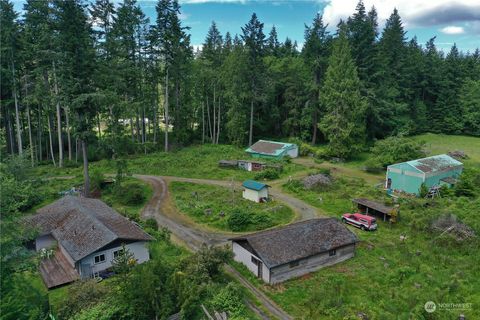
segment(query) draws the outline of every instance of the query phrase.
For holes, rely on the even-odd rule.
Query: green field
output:
[[[445,153],[448,153],[449,151],[460,150],[464,151],[469,157],[464,163],[469,164],[479,167],[480,165],[480,138],[476,137],[460,136],[437,134],[424,134],[422,135],[415,136],[415,140],[424,141],[426,144],[426,150],[429,155],[433,155]]]
[[[294,218],[294,214],[292,210],[283,204],[276,201],[264,203],[256,203],[242,198],[242,191],[237,188],[233,190],[228,188],[223,187],[181,182],[172,182],[169,188],[176,206],[183,213],[187,215],[195,222],[209,227],[214,229],[228,231],[251,231],[260,230],[288,223]],[[242,226],[237,225],[233,229],[229,223],[229,219],[234,212],[241,212],[246,214],[249,220]]]

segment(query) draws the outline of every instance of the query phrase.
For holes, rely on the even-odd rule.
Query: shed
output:
[[[269,230],[241,236],[231,239],[234,259],[243,264],[260,279],[269,284],[274,284],[315,271],[326,266],[335,264],[353,257],[355,253],[355,246],[358,241],[356,235],[335,218],[324,218],[322,219],[312,219]]]
[[[280,142],[270,141],[264,140],[260,140],[245,150],[248,153],[255,158],[260,158],[281,159],[287,156],[294,158],[298,157],[298,146],[295,144]]]
[[[388,219],[393,222],[395,222],[399,214],[398,207],[390,207],[380,203],[370,200],[363,198],[357,198],[352,200],[357,206],[360,212],[364,213],[368,215],[378,215],[382,216],[384,221]]]
[[[268,199],[269,195],[268,194],[268,190],[269,186],[263,183],[252,180],[247,180],[243,182],[242,186],[244,187],[243,194],[243,198],[256,202],[264,202]]]
[[[236,160],[220,160],[218,163],[219,167],[226,167],[224,168],[231,167],[237,167],[238,165],[238,161]]]
[[[386,189],[398,191],[419,195],[421,185],[424,183],[428,189],[434,186],[439,186],[443,184],[451,186],[461,174],[463,169],[463,164],[459,161],[445,154],[425,158],[389,165],[387,169],[385,185]]]
[[[252,160],[238,160],[238,167],[241,169],[248,171],[260,171],[264,169],[265,165],[265,163],[263,162]]]

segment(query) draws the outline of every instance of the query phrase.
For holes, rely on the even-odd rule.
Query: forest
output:
[[[335,33],[329,33],[320,14],[312,14],[313,20],[306,28],[303,48],[290,39],[279,41],[275,27],[268,31],[254,12],[243,28],[222,35],[213,21],[201,49],[194,51],[190,42],[189,29],[179,18],[180,8],[177,0],[160,0],[156,5],[157,19],[150,22],[135,0],[126,0],[115,6],[111,0],[98,0],[91,4],[81,1],[25,1],[23,15],[14,11],[11,1],[1,0],[1,79],[1,124],[8,154],[28,154],[32,164],[50,162],[62,168],[66,162],[81,159],[82,148],[90,158],[113,158],[131,153],[173,149],[193,143],[228,143],[247,146],[261,137],[282,138],[295,137],[312,144],[329,143],[328,155],[349,158],[376,140],[393,135],[411,135],[426,132],[480,136],[480,51],[463,53],[454,44],[447,54],[436,49],[435,36],[424,45],[418,43],[416,38],[408,39],[399,12],[393,12],[381,31],[378,26],[376,8],[367,9],[360,0],[353,15],[338,25]]]

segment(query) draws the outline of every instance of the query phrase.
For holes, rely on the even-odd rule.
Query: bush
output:
[[[248,314],[242,298],[243,294],[240,287],[231,281],[227,286],[222,288],[211,300],[211,306],[213,310],[222,312],[226,312],[231,319],[248,319]]]
[[[366,164],[366,170],[374,170],[378,168],[384,168],[391,164],[424,157],[426,154],[424,150],[425,144],[424,142],[418,142],[412,139],[400,137],[400,135],[377,141],[371,149],[372,157]]]
[[[157,221],[153,218],[148,218],[145,222],[146,229],[147,228],[149,228],[154,230],[158,230],[158,225]]]
[[[268,168],[257,173],[254,177],[255,180],[262,180],[264,179],[269,180],[278,179],[280,175],[279,174],[279,170],[272,168]]]
[[[227,223],[229,228],[233,231],[243,231],[247,229],[248,227],[252,222],[252,218],[250,214],[244,211],[238,210],[232,213],[228,218]]]
[[[137,205],[142,203],[146,198],[143,186],[137,182],[130,182],[120,185],[116,185],[114,189],[114,195],[121,205]]]
[[[103,173],[99,170],[94,169],[90,175],[90,179],[91,187],[92,191],[98,190],[97,191],[101,190],[101,187],[105,179]]]

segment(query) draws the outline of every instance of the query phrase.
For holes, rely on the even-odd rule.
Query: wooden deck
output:
[[[55,255],[48,259],[43,259],[40,264],[40,273],[44,282],[48,289],[67,284],[79,279],[79,275],[77,271],[73,268],[66,258],[60,250],[56,250]]]

